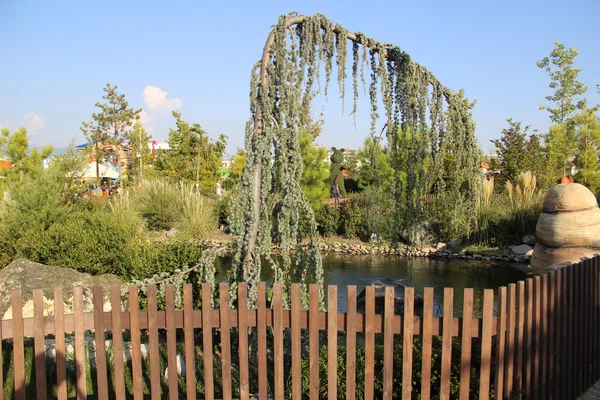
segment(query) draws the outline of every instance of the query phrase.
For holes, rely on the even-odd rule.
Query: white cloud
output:
[[[167,99],[167,92],[155,86],[150,85],[146,87],[143,92],[143,99],[147,109],[153,113],[166,113],[173,110],[180,108],[182,104],[182,100],[178,98]]]
[[[37,135],[38,131],[44,127],[44,120],[38,115],[33,112],[29,112],[29,113],[25,115],[23,125],[26,128],[29,135],[33,136]]]
[[[142,110],[140,114],[140,122],[144,127],[149,135],[153,136],[154,132],[154,128],[151,124],[154,119],[154,117],[150,115],[144,110]]]

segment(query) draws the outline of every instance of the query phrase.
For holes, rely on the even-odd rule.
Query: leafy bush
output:
[[[339,225],[340,216],[339,212],[332,207],[325,203],[318,211],[315,216],[319,231],[322,235],[326,237],[331,236],[337,234]]]

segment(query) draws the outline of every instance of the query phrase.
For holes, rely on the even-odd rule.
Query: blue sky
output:
[[[200,123],[214,137],[223,132],[229,137],[228,153],[243,145],[244,125],[249,116],[249,77],[251,66],[260,57],[269,29],[279,15],[293,10],[305,14],[320,12],[351,30],[363,32],[380,41],[396,44],[429,69],[447,86],[456,90],[464,88],[468,97],[477,100],[474,116],[480,143],[485,151],[491,148],[488,140],[498,137],[509,116],[544,132],[549,126],[548,113],[537,109],[550,92],[547,74],[534,64],[551,51],[556,40],[581,50],[575,64],[583,69],[580,78],[588,87],[589,104],[600,103],[595,87],[600,81],[600,0],[544,1],[368,1],[209,1],[52,1],[0,0],[0,125],[14,129],[20,125],[28,126],[33,135],[32,142],[39,145],[51,143],[60,148],[74,138],[78,143],[84,140],[79,131],[82,120],[89,120],[106,82],[118,85],[133,107],[144,108],[144,119],[156,139],[167,139],[169,127],[174,126],[169,110],[177,107],[188,121]],[[348,112],[352,94],[347,97],[346,115],[342,117],[340,101],[332,95],[324,108],[326,121],[320,143],[326,146],[358,147],[368,133],[369,120],[367,104],[361,101],[355,130]]]

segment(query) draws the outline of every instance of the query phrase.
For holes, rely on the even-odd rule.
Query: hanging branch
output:
[[[476,188],[472,179],[477,148],[470,111],[473,106],[462,95],[443,86],[427,69],[412,61],[408,55],[396,47],[378,42],[360,33],[352,33],[319,14],[314,16],[291,15],[280,17],[278,23],[268,36],[264,49],[258,76],[254,75],[251,81],[251,110],[253,117],[246,126],[246,142],[247,160],[232,206],[234,215],[232,228],[236,237],[236,249],[233,268],[229,275],[234,289],[236,281],[248,281],[250,307],[254,304],[261,271],[261,258],[266,259],[273,269],[277,280],[287,285],[292,279],[311,280],[320,285],[320,302],[324,305],[322,264],[318,248],[315,217],[299,184],[302,174],[302,162],[298,140],[300,129],[310,113],[311,99],[321,91],[320,78],[321,61],[325,70],[325,95],[328,91],[334,56],[336,62],[339,93],[344,107],[347,51],[347,39],[352,41],[353,114],[355,119],[358,96],[358,66],[360,62],[360,78],[366,93],[364,66],[370,53],[371,78],[369,92],[372,136],[379,116],[378,107],[379,94],[383,100],[388,136],[388,145],[392,146],[396,179],[406,170],[408,183],[406,190],[400,186],[394,189],[395,207],[400,209],[410,203],[413,222],[421,206],[413,198],[427,190],[425,172],[426,158],[432,165],[429,172],[438,181],[442,180],[442,158],[452,142],[452,151],[460,151],[456,162],[461,171],[451,173],[461,204],[469,205]],[[269,257],[273,242],[282,249],[283,261],[279,266]],[[302,237],[301,221],[311,243],[305,254],[298,245]],[[293,246],[300,250],[293,262],[289,255]],[[397,141],[398,127],[402,127],[403,145]],[[406,146],[403,157],[399,156],[400,145]],[[430,111],[429,121],[425,120],[427,107]],[[306,299],[306,287],[303,288],[303,303]],[[273,192],[281,193],[276,197],[271,196]],[[289,31],[292,39],[285,39]],[[442,181],[436,188],[444,188]]]

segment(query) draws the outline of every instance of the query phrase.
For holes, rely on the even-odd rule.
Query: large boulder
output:
[[[575,263],[579,262],[582,257],[589,257],[600,252],[600,211],[595,196],[585,186],[574,183],[562,183],[551,188],[545,196],[543,204],[543,211],[538,220],[536,230],[539,241],[535,246],[531,260],[531,268],[542,270],[556,264]]]
[[[390,286],[395,288],[394,293],[394,315],[404,315],[404,299],[406,286],[398,283],[391,279],[386,278],[374,282],[370,285],[375,287],[375,314],[383,314],[385,309],[385,287]],[[361,291],[357,297],[357,312],[363,314],[365,313],[366,298],[366,288]],[[414,314],[422,317],[423,309],[423,297],[415,294],[414,299]]]
[[[115,284],[123,284],[117,276],[109,274],[94,276],[68,268],[49,266],[23,259],[17,259],[0,271],[0,316],[4,319],[12,319],[11,298],[11,291],[18,289],[22,290],[23,313],[25,317],[33,317],[33,308],[32,291],[38,289],[43,289],[45,315],[53,314],[53,289],[59,287],[63,289],[64,313],[73,313],[73,286],[82,286],[84,302],[84,312],[93,311],[93,304],[92,287],[101,286],[105,289],[104,298],[104,311],[110,310],[109,295],[107,288]]]

